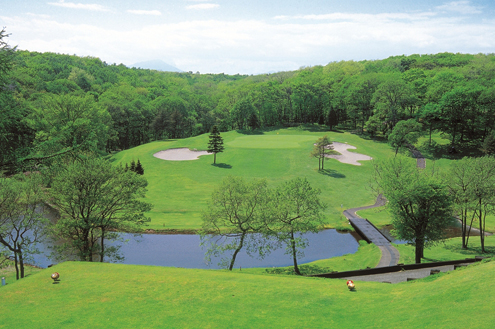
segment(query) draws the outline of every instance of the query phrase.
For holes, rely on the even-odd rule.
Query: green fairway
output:
[[[344,280],[285,276],[259,275],[235,272],[140,266],[98,263],[67,262],[34,274],[23,280],[0,288],[3,303],[0,309],[0,328],[261,328],[425,328],[429,327],[452,328],[490,328],[495,320],[495,314],[492,309],[495,301],[495,262],[491,261],[420,280],[391,285],[373,282],[356,282],[356,292],[348,291]],[[49,274],[56,271],[60,273],[60,283],[53,284]]]
[[[113,158],[114,163],[124,163],[139,159],[144,167],[146,177],[149,182],[147,200],[153,204],[154,208],[148,215],[152,220],[148,228],[159,230],[173,229],[184,230],[192,230],[199,229],[201,225],[201,212],[210,198],[212,190],[227,175],[240,176],[246,179],[266,178],[271,186],[296,177],[306,177],[313,187],[322,189],[321,199],[329,205],[325,215],[328,227],[350,228],[341,213],[343,209],[375,203],[371,192],[367,189],[372,167],[371,161],[363,161],[361,166],[345,164],[333,159],[325,161],[325,171],[318,171],[318,160],[309,156],[316,138],[328,135],[331,141],[345,142],[358,148],[352,152],[365,154],[377,159],[393,156],[393,152],[387,144],[369,141],[349,133],[325,132],[314,132],[299,128],[290,128],[269,131],[248,135],[233,131],[221,134],[224,140],[225,152],[217,154],[217,166],[212,165],[213,155],[203,155],[198,160],[184,161],[168,161],[155,158],[153,154],[166,149],[187,147],[191,149],[205,150],[208,142],[208,134],[185,139],[150,143],[117,153]]]

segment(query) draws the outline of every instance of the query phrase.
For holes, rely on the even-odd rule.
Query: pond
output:
[[[172,235],[146,234],[138,235],[127,233],[121,233],[122,238],[129,241],[121,246],[121,253],[124,257],[123,264],[147,265],[204,269],[218,269],[219,259],[213,259],[209,265],[204,261],[205,251],[200,246],[200,235]],[[304,250],[304,256],[297,259],[300,264],[357,252],[359,237],[353,233],[344,233],[331,229],[321,231],[317,233],[308,233],[303,236],[308,239],[309,244]],[[241,251],[236,259],[235,267],[279,267],[293,265],[291,256],[285,254],[285,247],[275,250],[262,260],[248,256],[245,250]],[[45,267],[53,263],[44,255],[35,255],[34,260],[35,265]],[[44,252],[49,254],[49,249],[46,245],[41,247]]]

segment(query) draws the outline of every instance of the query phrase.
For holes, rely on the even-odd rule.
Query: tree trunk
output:
[[[415,262],[416,264],[420,264],[423,253],[424,245],[423,241],[417,239],[416,241],[415,250]]]
[[[104,238],[105,232],[102,228],[101,243],[101,249],[100,258],[100,262],[104,262],[104,250],[105,252],[104,244]]]
[[[461,210],[461,221],[462,245],[462,249],[467,249],[466,239],[467,225],[467,210]]]
[[[19,280],[19,270],[18,261],[17,254],[18,253],[14,252],[14,262],[16,270],[16,280]]]
[[[297,275],[302,275],[298,267],[297,260],[296,246],[295,245],[294,233],[295,232],[291,231],[291,244],[294,267],[294,270]]]
[[[480,198],[479,200],[479,212],[478,216],[479,220],[480,240],[481,248],[482,252],[485,253],[485,244],[484,246],[485,238],[485,233],[484,235],[485,229],[485,219],[486,213],[485,211],[485,216],[483,216],[482,204],[482,200]]]
[[[24,264],[23,260],[22,251],[19,250],[19,261],[20,273],[20,277],[23,278],[24,278]]]
[[[432,124],[430,124],[429,135],[429,146],[431,146],[432,136]]]
[[[240,241],[238,246],[234,252],[234,254],[233,254],[229,268],[230,271],[232,271],[235,261],[237,255],[242,248],[243,247],[243,243],[246,233],[242,233]]]
[[[82,261],[92,261],[92,252],[90,252],[89,232],[89,230],[85,230],[84,234],[83,235],[84,240],[80,256]]]

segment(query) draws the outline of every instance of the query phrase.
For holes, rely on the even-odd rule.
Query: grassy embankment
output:
[[[329,206],[324,215],[329,228],[350,228],[342,213],[341,205],[345,208],[355,207],[374,203],[374,197],[367,187],[372,167],[371,161],[363,161],[361,166],[344,164],[332,159],[326,161],[324,171],[318,171],[318,161],[309,155],[317,138],[327,134],[332,141],[345,142],[358,148],[352,152],[362,153],[378,159],[394,156],[388,144],[369,141],[352,134],[322,131],[314,131],[298,128],[289,128],[261,132],[257,134],[244,134],[234,131],[223,133],[225,151],[217,155],[217,166],[212,165],[213,155],[205,155],[194,161],[166,161],[153,157],[154,153],[167,149],[186,147],[192,149],[205,150],[208,142],[208,134],[180,140],[154,142],[120,152],[113,157],[114,163],[124,163],[139,159],[143,165],[149,184],[146,199],[154,205],[154,209],[147,215],[152,219],[148,228],[158,230],[195,230],[201,227],[201,213],[205,208],[213,190],[226,175],[241,176],[248,180],[255,178],[266,178],[271,187],[296,177],[306,177],[313,186],[322,189],[321,199]]]
[[[438,327],[443,328],[490,328],[495,320],[495,314],[492,310],[495,300],[495,260],[420,280],[392,285],[374,282],[357,282],[357,291],[349,292],[344,281],[337,279],[304,278],[291,276],[254,275],[246,273],[113,264],[66,262],[28,277],[23,280],[0,288],[3,303],[0,309],[0,328],[162,328],[166,327],[187,328],[251,328],[255,327],[290,328],[357,328],[361,327],[416,328]],[[49,274],[55,271],[61,274],[60,284],[53,284]]]

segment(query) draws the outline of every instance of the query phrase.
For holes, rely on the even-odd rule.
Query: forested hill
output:
[[[453,146],[471,143],[481,144],[492,136],[495,122],[495,55],[477,55],[444,53],[433,55],[418,55],[391,57],[385,60],[332,62],[325,66],[306,67],[296,71],[253,76],[239,75],[159,72],[105,63],[98,58],[20,51],[4,47],[0,52],[10,52],[8,70],[0,70],[3,88],[0,92],[1,117],[0,132],[0,165],[43,161],[55,155],[75,150],[96,149],[103,153],[131,147],[154,140],[166,138],[182,138],[209,132],[214,124],[222,131],[262,127],[316,123],[349,128],[365,134],[388,136],[397,123],[411,118],[420,123],[424,132],[439,130],[450,136]]]

